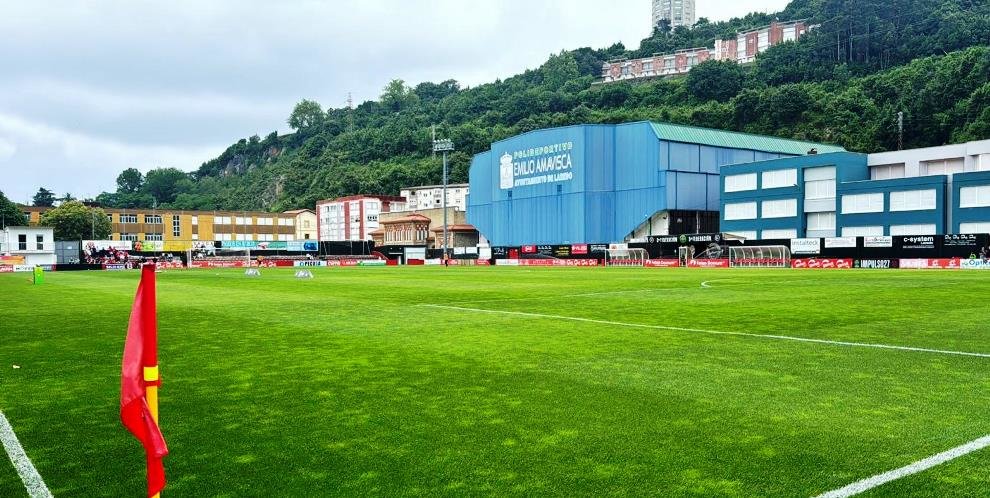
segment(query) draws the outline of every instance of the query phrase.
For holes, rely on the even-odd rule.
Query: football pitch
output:
[[[699,496],[817,496],[917,462],[990,436],[990,278],[980,272],[755,270],[449,268],[313,268],[314,280],[296,280],[291,269],[263,269],[261,278],[246,278],[241,270],[170,271],[158,275],[159,351],[162,376],[161,425],[171,454],[164,460],[169,483],[161,496],[548,495]],[[28,457],[55,496],[141,496],[145,487],[143,449],[119,422],[120,363],[127,322],[139,276],[136,272],[48,273],[44,285],[32,286],[28,274],[0,274],[0,406]],[[955,458],[871,488],[859,496],[990,496],[990,448],[972,449]],[[0,497],[25,496],[25,488],[12,461],[0,454]]]

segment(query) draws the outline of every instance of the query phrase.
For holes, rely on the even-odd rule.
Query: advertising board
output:
[[[932,250],[936,248],[934,236],[907,236],[903,238],[901,249],[909,249]]]
[[[824,246],[826,249],[835,248],[857,248],[857,241],[856,237],[835,237],[833,238],[825,238]]]
[[[819,254],[821,251],[821,239],[815,238],[806,238],[802,239],[792,239],[790,245],[792,254]]]
[[[730,268],[730,261],[727,259],[694,259],[689,261],[687,267],[690,268]]]
[[[327,261],[320,261],[314,260],[312,261],[294,261],[293,264],[294,267],[327,267]]]
[[[906,269],[959,269],[961,266],[961,260],[958,258],[937,258],[933,259],[917,258],[912,259],[901,259],[899,262],[899,268]]]
[[[791,267],[798,269],[849,269],[853,267],[853,259],[837,258],[812,258],[810,259],[795,259],[791,261]]]
[[[644,267],[655,268],[672,268],[681,266],[679,260],[675,259],[651,259],[644,262]]]
[[[864,248],[891,248],[893,245],[893,238],[890,236],[865,236],[864,239]]]
[[[960,266],[961,268],[967,270],[990,270],[990,261],[983,260],[977,259],[962,259]]]

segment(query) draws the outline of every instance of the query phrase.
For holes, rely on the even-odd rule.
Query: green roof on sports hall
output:
[[[806,155],[813,147],[819,153],[842,152],[846,150],[839,146],[767,136],[750,134],[666,123],[651,122],[654,131],[660,140],[689,143],[694,143],[719,147],[743,149],[794,155]]]

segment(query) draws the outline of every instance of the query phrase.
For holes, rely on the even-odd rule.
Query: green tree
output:
[[[322,125],[326,119],[326,115],[318,102],[304,99],[297,104],[290,115],[287,122],[290,127],[296,130],[305,130],[317,126]]]
[[[105,239],[109,237],[112,227],[104,211],[99,208],[90,208],[77,201],[66,201],[56,208],[46,211],[42,216],[40,222],[41,226],[53,227],[55,240],[64,241],[77,241],[87,239]]]
[[[542,86],[551,90],[557,90],[562,88],[566,83],[579,77],[580,75],[575,57],[569,52],[563,51],[557,55],[551,55],[548,61],[539,70],[542,76]]]
[[[63,197],[56,199],[61,202],[66,202],[75,201],[76,199],[72,194],[67,192],[68,193],[65,193]]]
[[[414,106],[419,103],[419,98],[413,90],[407,86],[403,80],[399,79],[393,79],[383,90],[380,100],[382,106],[389,111],[394,113]]]
[[[117,192],[121,194],[134,194],[139,192],[143,186],[144,178],[140,171],[134,168],[127,168],[116,178]]]
[[[726,102],[740,92],[743,87],[745,76],[741,67],[735,61],[725,61],[709,60],[694,67],[688,74],[686,80],[686,85],[688,92],[700,101],[715,100],[721,102]]]
[[[21,208],[19,207],[11,201],[0,190],[0,229],[1,229],[7,226],[24,226],[28,225],[28,220]]]
[[[149,171],[145,177],[144,192],[150,195],[159,204],[165,204],[173,202],[179,193],[183,190],[183,186],[188,186],[188,174],[175,168],[160,168]]]
[[[33,197],[33,205],[40,207],[49,207],[53,206],[56,200],[55,196],[53,192],[41,187],[38,191]]]

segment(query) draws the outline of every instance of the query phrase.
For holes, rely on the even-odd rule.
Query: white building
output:
[[[318,222],[317,236],[319,241],[369,241],[373,239],[369,234],[379,228],[379,214],[391,212],[394,207],[401,207],[404,203],[404,199],[400,197],[388,196],[366,196],[358,195],[330,200],[319,201],[316,206]]]
[[[17,258],[21,256],[24,260],[23,265],[31,266],[36,265],[56,265],[56,258],[53,231],[52,227],[27,227],[9,226],[4,228],[0,242],[0,254]]]
[[[683,26],[690,27],[694,25],[696,17],[695,0],[653,0],[653,12],[652,16],[653,26],[657,26],[662,19],[668,20],[671,27]]]
[[[431,209],[441,209],[443,205],[443,185],[431,185],[405,188],[401,190],[400,197],[407,199],[404,207],[394,207],[392,211],[419,211]],[[467,196],[469,192],[469,184],[447,184],[447,207],[456,211],[466,211]]]

